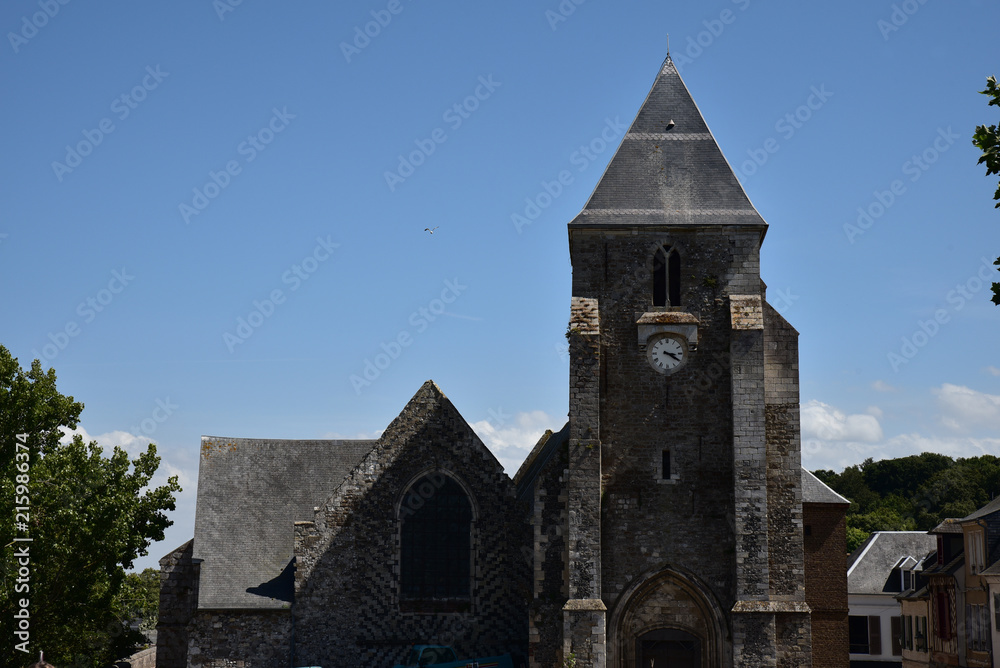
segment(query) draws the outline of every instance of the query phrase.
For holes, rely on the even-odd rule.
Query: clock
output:
[[[651,340],[647,345],[647,358],[651,366],[657,371],[664,374],[671,373],[677,369],[686,361],[687,347],[681,339],[665,335]]]

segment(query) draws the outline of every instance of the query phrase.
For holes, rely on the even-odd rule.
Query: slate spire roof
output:
[[[687,226],[713,224],[766,226],[765,222],[753,206],[724,156],[672,61],[667,57],[648,95],[582,212],[570,224],[570,228],[586,227],[668,225]]]

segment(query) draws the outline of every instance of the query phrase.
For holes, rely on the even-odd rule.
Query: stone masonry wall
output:
[[[574,296],[599,299],[601,330],[601,371],[602,535],[615,537],[602,542],[602,597],[609,610],[632,582],[669,564],[693,573],[710,587],[725,610],[735,603],[734,587],[735,567],[730,335],[729,293],[759,291],[759,230],[721,227],[717,229],[672,229],[668,231],[571,231]],[[699,318],[698,346],[686,364],[672,375],[662,375],[651,369],[637,338],[636,315],[652,310],[652,259],[657,247],[666,243],[679,250],[681,271],[681,310]],[[673,479],[661,479],[662,451],[669,449]]]
[[[187,664],[188,668],[286,668],[291,665],[290,642],[292,635],[291,616],[289,611],[262,611],[258,612],[242,611],[201,611],[196,614],[190,629]]]
[[[190,540],[160,560],[160,591],[157,629],[156,660],[156,668],[187,668],[188,628],[197,607],[198,595],[198,565],[192,563],[193,540]]]
[[[533,596],[529,616],[529,667],[534,668],[555,668],[563,665],[562,636],[563,627],[562,610],[568,598],[567,546],[565,536],[567,517],[567,497],[565,489],[565,479],[568,474],[568,453],[565,445],[547,464],[539,476],[535,492],[533,521],[535,540],[533,554],[534,567]]]
[[[384,433],[373,450],[315,515],[315,522],[296,524],[295,665],[340,666],[383,668],[402,661],[413,643],[451,644],[462,659],[510,652],[523,661],[527,653],[529,601],[531,597],[530,562],[521,550],[530,552],[532,541],[529,520],[515,507],[513,482],[435,384],[428,381]],[[396,513],[410,484],[426,473],[449,476],[465,489],[473,505],[471,598],[463,605],[416,608],[401,605],[399,598],[399,524]]]
[[[765,302],[763,308],[765,327],[764,361],[765,365],[765,420],[767,437],[770,589],[772,600],[805,601],[802,507],[797,333],[778,312]]]
[[[598,300],[590,298],[572,297],[569,331],[570,371],[570,394],[567,490],[568,506],[567,540],[568,554],[568,600],[564,609],[563,653],[567,656],[572,655],[581,665],[604,668],[606,659],[605,606],[601,599],[601,554],[602,550],[601,513],[600,373],[601,363],[601,338]]]
[[[811,620],[809,614],[778,614],[775,619],[776,631],[776,668],[807,668],[812,665],[812,651]]]

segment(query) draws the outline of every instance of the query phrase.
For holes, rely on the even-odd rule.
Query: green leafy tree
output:
[[[1000,174],[1000,141],[996,124],[988,126],[984,125],[977,126],[972,140],[974,145],[982,151],[978,164],[985,164],[987,169],[987,176]],[[1000,90],[995,77],[991,76],[987,78],[987,87],[979,93],[989,96],[988,106],[1000,106]],[[995,304],[1000,305],[1000,283],[994,282],[992,286],[993,295],[992,300]],[[1000,209],[1000,183],[993,197],[999,202],[994,206]],[[1000,258],[996,258],[995,265],[1000,265]]]
[[[851,526],[846,527],[846,541],[848,554],[852,553],[870,537],[870,533],[862,529]]]
[[[128,573],[121,593],[119,597],[119,617],[137,626],[140,632],[147,633],[155,629],[157,623],[158,615],[160,584],[160,574],[158,569],[146,568],[140,573]]]
[[[965,517],[989,502],[1000,493],[1000,458],[990,455],[954,460],[947,456],[931,453],[875,462],[869,459],[859,465],[848,467],[840,474],[825,469],[815,472],[818,478],[852,502],[846,516],[848,549],[852,551],[876,531],[930,530],[945,519]]]
[[[4,346],[0,346],[0,491],[9,510],[0,519],[0,632],[5,640],[0,651],[0,666],[26,666],[43,650],[47,660],[63,668],[102,667],[129,654],[142,640],[140,633],[127,627],[132,613],[128,603],[134,596],[126,573],[138,556],[144,556],[151,542],[163,539],[163,530],[171,524],[164,512],[175,508],[174,494],[180,490],[175,476],[156,489],[148,486],[160,463],[153,445],[133,460],[117,446],[107,457],[95,441],[86,445],[80,436],[62,444],[63,430],[76,428],[83,405],[57,391],[54,370],[43,371],[37,359],[25,372]],[[21,600],[28,600],[28,654],[19,651],[14,614],[22,609]],[[26,506],[25,516],[17,517],[11,503],[18,496],[17,506]],[[15,537],[31,537],[31,543],[14,541]],[[28,576],[18,572],[27,559]],[[20,554],[26,545],[31,555],[26,558]]]

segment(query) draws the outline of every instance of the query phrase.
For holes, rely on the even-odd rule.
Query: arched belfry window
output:
[[[448,476],[438,473],[422,476],[410,486],[402,500],[399,517],[401,523],[400,582],[400,599],[410,601],[470,600],[471,525],[473,514],[470,500],[460,485]]]
[[[653,306],[680,306],[680,257],[676,248],[667,245],[659,247],[654,255],[653,270]]]

